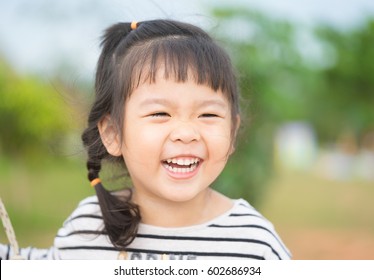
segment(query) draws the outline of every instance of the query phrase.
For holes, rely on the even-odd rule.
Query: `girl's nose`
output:
[[[199,141],[200,139],[200,134],[197,128],[192,124],[188,122],[179,121],[175,126],[170,134],[170,139],[174,142],[179,141],[183,143],[189,143],[195,141]]]

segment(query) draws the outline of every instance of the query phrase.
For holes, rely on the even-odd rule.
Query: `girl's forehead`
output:
[[[179,81],[173,77],[165,77],[160,75],[153,81],[145,81],[137,86],[132,92],[129,99],[134,99],[145,105],[153,104],[157,103],[167,105],[186,102],[199,105],[213,105],[228,108],[228,102],[227,97],[223,94],[221,90],[215,90],[208,85],[199,83],[193,79],[189,79],[185,81]]]
[[[218,97],[225,96],[220,89],[214,90],[209,84],[205,83],[200,83],[192,77],[182,81],[178,80],[178,78],[174,76],[165,76],[159,73],[156,78],[151,80],[148,79],[138,83],[136,87],[133,88],[132,94],[142,89],[151,94],[163,93],[167,94],[170,93],[179,93],[183,92],[188,93],[192,93],[189,95],[193,95],[196,93],[204,93],[209,94],[213,96],[220,96]]]
[[[192,69],[188,69],[186,74],[182,78],[177,75],[179,74],[169,70],[163,65],[161,65],[155,70],[150,71],[147,66],[140,71],[142,72],[135,73],[132,83],[132,89],[129,95],[131,96],[138,88],[143,87],[156,87],[161,86],[165,88],[172,87],[185,87],[195,85],[195,86],[208,87],[213,91],[218,93],[222,93],[220,89],[216,90],[211,87],[208,82],[199,82],[197,74]]]

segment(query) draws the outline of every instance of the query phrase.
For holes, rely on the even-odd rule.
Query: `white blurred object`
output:
[[[278,130],[275,137],[275,142],[276,160],[280,166],[288,169],[305,171],[312,167],[316,158],[317,152],[317,145],[314,131],[308,123],[302,122],[292,122],[281,126]]]
[[[362,149],[356,157],[355,162],[354,170],[355,176],[359,179],[367,181],[374,181],[374,152],[368,150]]]
[[[323,177],[328,179],[340,181],[344,181],[352,178],[353,172],[354,161],[355,157],[351,154],[348,154],[335,149],[329,149],[331,150],[321,151],[316,166],[317,173]]]

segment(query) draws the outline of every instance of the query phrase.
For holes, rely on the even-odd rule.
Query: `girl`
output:
[[[201,29],[189,24],[168,20],[155,20],[136,23],[118,23],[107,29],[102,41],[102,52],[98,61],[95,86],[96,98],[89,115],[88,126],[81,137],[88,152],[88,177],[97,194],[82,201],[58,232],[53,247],[44,249],[23,248],[20,253],[27,259],[245,259],[290,259],[290,254],[268,221],[243,199],[232,200],[209,187],[222,171],[234,149],[234,144],[240,121],[238,101],[239,97],[235,75],[228,55]],[[103,160],[109,160],[123,166],[131,178],[132,187],[113,192],[107,191],[99,178]],[[1,258],[7,258],[13,254],[9,247],[2,245],[0,252]]]

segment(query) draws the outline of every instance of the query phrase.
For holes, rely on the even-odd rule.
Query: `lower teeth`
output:
[[[181,168],[173,167],[167,164],[164,166],[169,170],[175,173],[186,173],[191,172],[196,169],[197,165],[198,164],[194,164],[190,166],[192,167],[185,168]]]

